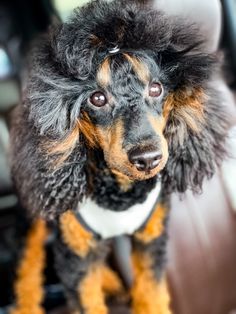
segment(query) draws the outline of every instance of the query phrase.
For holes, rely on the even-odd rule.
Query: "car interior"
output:
[[[231,126],[228,132],[227,148],[229,152],[228,157],[212,179],[205,182],[201,195],[194,195],[190,190],[184,196],[172,195],[172,211],[169,226],[168,267],[168,280],[172,298],[172,308],[174,314],[236,314],[236,169],[236,0],[213,0],[209,1],[199,0],[151,0],[153,6],[164,11],[168,15],[173,15],[190,20],[198,26],[206,39],[206,52],[223,51],[224,55],[224,69],[215,82],[227,100],[225,109],[229,114]],[[27,74],[25,70],[25,58],[33,41],[40,33],[45,32],[50,24],[54,19],[65,20],[75,6],[81,5],[87,1],[39,0],[32,1],[28,0],[1,0],[0,5],[0,314],[7,314],[10,306],[14,301],[13,289],[15,276],[16,266],[28,227],[28,223],[25,218],[24,209],[19,203],[12,184],[9,166],[9,133],[12,111],[19,102],[24,79]],[[62,288],[55,274],[51,249],[52,237],[47,242],[47,268],[45,272],[45,290],[46,294],[45,307],[50,314],[68,313],[66,307]],[[116,305],[111,305],[111,314],[128,313],[125,309]],[[126,250],[124,242],[124,255]]]

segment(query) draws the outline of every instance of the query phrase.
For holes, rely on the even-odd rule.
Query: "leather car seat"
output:
[[[236,308],[236,220],[235,212],[236,208],[236,194],[233,190],[236,186],[236,176],[232,177],[236,167],[236,113],[235,98],[222,77],[215,82],[222,91],[225,99],[225,110],[229,112],[233,129],[228,144],[229,154],[235,157],[227,159],[222,168],[210,181],[206,181],[201,195],[193,195],[190,190],[181,201],[177,195],[172,196],[172,210],[170,222],[168,261],[168,276],[173,299],[172,306],[175,314],[224,314],[233,313]],[[168,14],[172,14],[186,18],[197,24],[206,38],[206,51],[213,52],[217,50],[222,32],[222,9],[220,1],[216,0],[207,1],[201,0],[155,0],[154,5],[161,7]]]

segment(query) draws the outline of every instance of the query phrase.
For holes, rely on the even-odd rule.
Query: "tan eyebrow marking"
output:
[[[99,69],[97,73],[97,80],[100,85],[104,88],[108,86],[111,82],[111,77],[110,62],[109,58],[106,58],[102,64],[101,64]]]
[[[138,76],[141,81],[146,84],[147,83],[148,83],[150,79],[150,74],[147,65],[142,62],[137,57],[131,56],[127,53],[124,53],[125,58],[131,63],[134,70]]]

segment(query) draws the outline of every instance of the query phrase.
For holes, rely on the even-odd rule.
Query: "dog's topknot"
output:
[[[69,21],[57,29],[52,35],[52,54],[54,59],[63,72],[76,78],[83,80],[87,79],[94,74],[96,68],[102,61],[112,48],[119,47],[120,51],[131,51],[135,52],[140,51],[152,52],[159,63],[174,60],[179,59],[182,55],[195,48],[195,53],[197,54],[201,39],[196,26],[190,25],[182,20],[175,18],[167,18],[162,12],[155,10],[149,6],[136,1],[109,1],[100,0],[93,1],[81,8],[75,10],[73,15]],[[208,57],[207,62],[210,61]]]

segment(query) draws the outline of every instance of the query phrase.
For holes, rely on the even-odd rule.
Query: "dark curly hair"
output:
[[[134,202],[141,202],[152,188],[156,180],[162,180],[162,187],[166,194],[176,191],[183,192],[188,188],[199,191],[201,187],[204,177],[211,177],[224,155],[224,142],[227,128],[227,124],[220,93],[214,87],[214,78],[219,70],[219,61],[215,54],[204,53],[202,46],[202,39],[196,27],[183,21],[168,17],[147,5],[133,1],[107,1],[93,1],[75,12],[68,22],[52,27],[48,34],[41,36],[34,47],[29,58],[28,76],[27,83],[23,92],[22,103],[17,106],[12,120],[11,145],[12,172],[17,191],[24,206],[32,212],[48,218],[52,218],[69,209],[73,209],[89,193],[99,203],[116,210],[124,210]],[[87,100],[97,87],[98,71],[104,72],[100,80],[100,85],[109,85],[109,93],[113,95],[119,91],[119,101],[132,103],[135,91],[143,89],[145,84],[132,79],[134,72],[140,72],[140,81],[147,70],[160,78],[164,91],[162,100],[149,111],[154,115],[162,115],[166,118],[163,133],[168,146],[169,155],[168,160],[159,174],[143,180],[135,180],[128,189],[121,189],[115,174],[109,170],[109,150],[105,152],[97,143],[95,126],[99,125],[105,129],[116,121],[114,117],[126,117],[127,121],[122,124],[128,126],[134,123],[141,123],[143,108],[133,106],[132,117],[121,109],[102,115],[101,111],[92,109],[87,105]],[[133,127],[132,138],[138,140],[137,127]],[[125,89],[130,84],[134,87],[126,94]],[[114,49],[118,49],[119,53],[113,53]],[[129,139],[127,145],[134,143]]]

